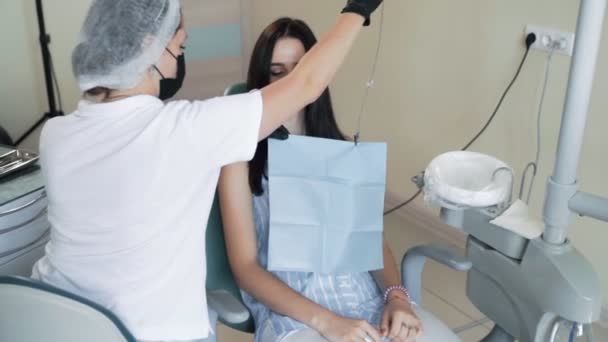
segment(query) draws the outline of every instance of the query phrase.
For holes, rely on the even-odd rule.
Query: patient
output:
[[[428,326],[440,325],[434,331],[446,328],[437,322],[427,322],[433,317],[411,304],[404,289],[394,286],[400,284],[400,277],[389,245],[384,241],[384,269],[373,272],[325,275],[299,272],[271,272],[267,270],[269,218],[268,185],[266,170],[268,152],[267,141],[261,141],[258,146],[254,159],[250,162],[230,165],[222,169],[219,188],[226,242],[230,264],[238,284],[243,291],[243,299],[254,317],[256,328],[255,342],[332,341],[381,341],[385,339],[396,341],[446,341],[430,331]],[[251,59],[247,83],[248,89],[257,89],[288,75],[302,57],[316,42],[314,34],[303,21],[282,17],[266,28],[257,41]],[[329,90],[325,89],[323,95],[280,129],[293,134],[341,140],[345,139],[337,125],[332,108]],[[423,333],[423,323],[427,332]]]

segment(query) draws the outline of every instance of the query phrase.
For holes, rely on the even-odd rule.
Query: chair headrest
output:
[[[232,85],[226,88],[224,92],[224,96],[225,96],[240,94],[248,92],[246,83],[242,82],[240,82]]]

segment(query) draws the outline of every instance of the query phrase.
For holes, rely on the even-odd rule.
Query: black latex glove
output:
[[[373,12],[379,7],[383,0],[348,0],[346,6],[341,13],[355,13],[360,15],[365,18],[364,26],[369,26],[370,22],[370,17]]]
[[[281,126],[275,130],[272,134],[270,134],[269,138],[271,138],[279,140],[287,140],[289,136],[289,131],[283,126]]]

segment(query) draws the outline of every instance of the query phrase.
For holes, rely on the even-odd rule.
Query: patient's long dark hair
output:
[[[268,26],[262,33],[257,41],[252,54],[248,71],[247,86],[248,90],[261,89],[270,83],[272,57],[275,46],[279,39],[288,37],[297,39],[301,41],[306,51],[310,50],[317,40],[309,26],[301,20],[289,18],[280,18]],[[304,122],[306,135],[316,137],[340,140],[345,140],[344,136],[338,127],[333,111],[329,89],[326,89],[317,100],[305,108]],[[267,138],[259,143],[254,157],[249,164],[249,181],[251,190],[254,195],[259,196],[263,194],[262,177],[267,177],[266,170],[268,151]]]

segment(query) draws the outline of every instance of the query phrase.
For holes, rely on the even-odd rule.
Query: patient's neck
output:
[[[306,133],[304,118],[305,113],[302,109],[298,114],[288,121],[283,124],[291,134],[298,135],[305,135]]]

